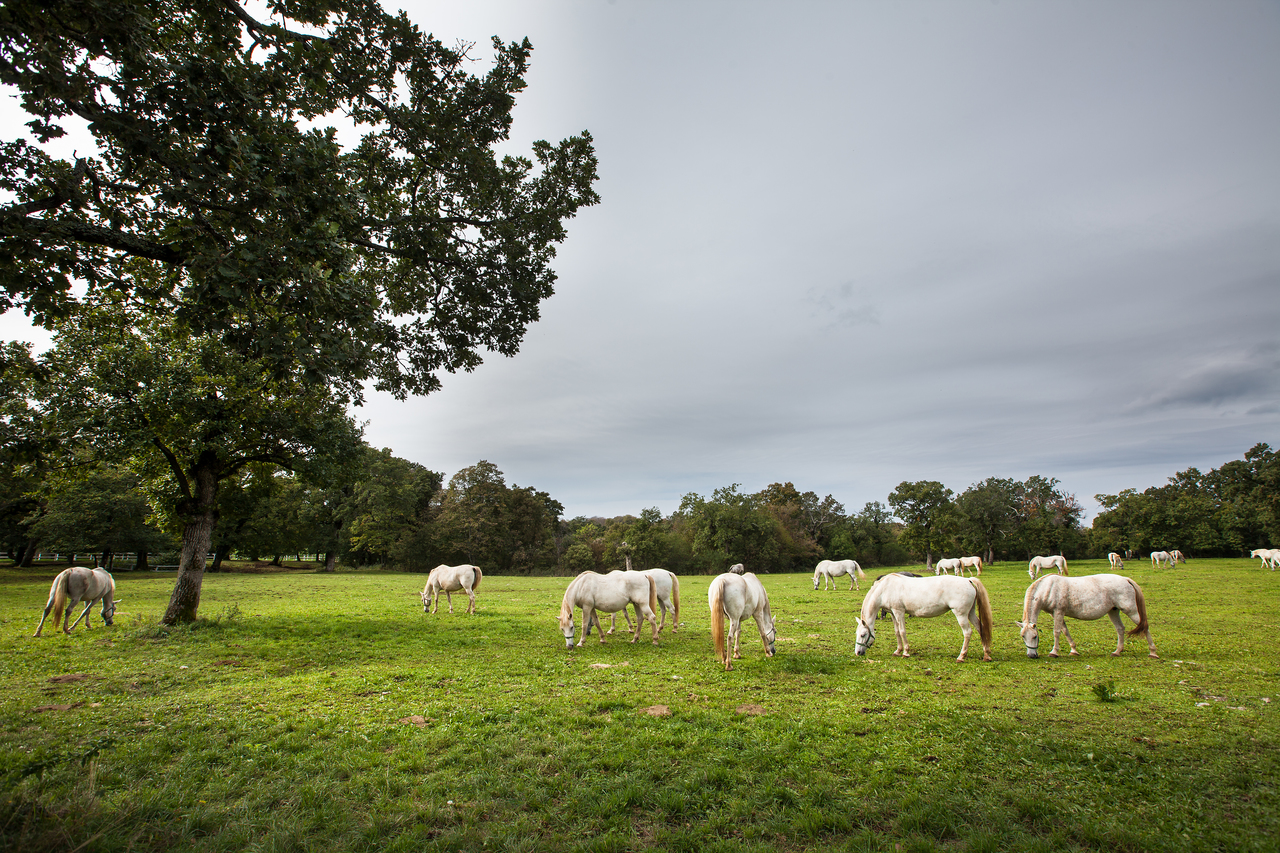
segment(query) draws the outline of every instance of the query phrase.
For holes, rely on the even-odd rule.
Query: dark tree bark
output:
[[[195,494],[186,502],[188,520],[183,533],[182,552],[176,581],[169,605],[161,621],[167,625],[194,621],[197,617],[206,558],[216,520],[216,504],[217,480],[216,460],[211,453],[204,453],[197,462],[191,478]]]

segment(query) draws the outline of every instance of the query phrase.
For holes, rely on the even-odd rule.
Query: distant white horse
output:
[[[1251,553],[1251,557],[1260,557],[1263,566],[1269,566],[1273,571],[1280,566],[1280,549],[1254,549]]]
[[[744,564],[740,563],[739,564],[735,564],[729,567],[728,572],[739,575],[743,575],[746,572]]]
[[[1124,566],[1123,561],[1118,553],[1110,552],[1108,558],[1111,568],[1116,569],[1122,569]]]
[[[741,658],[739,648],[741,621],[749,616],[755,619],[767,657],[772,657],[775,653],[777,634],[766,591],[755,574],[749,572],[739,575],[727,571],[713,579],[707,592],[711,619],[711,633],[717,658],[724,663],[726,672],[733,669],[732,660]],[[729,619],[728,639],[726,644],[725,617]]]
[[[114,598],[115,586],[113,577],[105,570],[97,568],[71,567],[60,572],[52,582],[50,593],[39,624],[33,636],[40,637],[46,619],[52,610],[56,624],[63,621],[63,632],[69,634],[83,618],[87,628],[90,624],[88,616],[94,603],[101,601],[100,614],[106,626],[111,626],[118,601]],[[88,602],[83,612],[70,626],[65,625],[70,619],[73,611],[82,600]]]
[[[1041,556],[1036,556],[1029,562],[1028,575],[1034,579],[1038,576],[1041,570],[1046,570],[1054,567],[1059,575],[1069,575],[1067,563],[1063,556],[1058,555],[1049,557]]]
[[[967,568],[975,571],[977,575],[981,575],[983,566],[983,562],[981,556],[960,557],[962,568]]]
[[[1151,657],[1158,657],[1150,632],[1144,596],[1140,587],[1129,578],[1111,573],[1080,577],[1047,576],[1032,583],[1025,592],[1023,620],[1015,623],[1019,628],[1029,657],[1038,658],[1039,637],[1036,622],[1038,614],[1042,611],[1052,612],[1054,620],[1054,644],[1049,656],[1058,657],[1060,635],[1065,635],[1070,646],[1070,655],[1078,655],[1077,648],[1066,626],[1065,617],[1092,621],[1108,615],[1117,630],[1117,646],[1112,656],[1118,656],[1123,651],[1125,632],[1119,614],[1122,610],[1135,624],[1128,636],[1146,635]]]
[[[679,623],[679,582],[677,577],[667,569],[655,568],[640,573],[652,577],[655,583],[655,591],[658,604],[661,610],[661,623],[658,628],[659,632],[664,628],[668,611],[672,613],[673,622],[672,633],[677,631]],[[622,611],[629,632],[632,628],[629,612],[625,607]],[[611,615],[611,626],[608,633],[613,634],[616,628],[616,613]]]
[[[445,591],[450,612],[452,614],[451,591],[465,591],[469,599],[467,613],[475,614],[475,591],[479,586],[483,576],[479,567],[467,564],[456,566],[447,566],[442,564],[430,571],[425,588],[421,594],[425,612],[437,612],[439,591]],[[433,600],[436,607],[432,608]]]
[[[947,559],[939,559],[935,564],[935,575],[941,574],[945,574],[949,572],[957,576],[961,574],[962,563],[960,558],[949,558]]]
[[[1170,552],[1170,555],[1174,563],[1186,563],[1186,558],[1180,550],[1175,549]]]
[[[979,629],[984,661],[990,661],[993,617],[988,593],[978,579],[941,576],[915,578],[900,574],[888,574],[877,580],[871,587],[862,604],[856,636],[855,653],[863,656],[875,640],[875,621],[878,607],[886,607],[891,612],[897,641],[894,655],[911,656],[905,630],[905,616],[932,617],[951,611],[955,616],[963,635],[963,642],[957,661],[965,661],[975,621]]]
[[[1167,563],[1170,568],[1174,567],[1174,558],[1168,551],[1154,551],[1150,553],[1150,559],[1152,564],[1152,568],[1157,568]]]
[[[829,590],[835,587],[834,579],[847,574],[851,578],[850,591],[856,588],[860,589],[857,582],[859,577],[865,579],[866,575],[856,561],[849,559],[839,561],[823,560],[816,567],[813,578],[814,591],[818,589],[825,579],[824,589]]]
[[[567,650],[573,648],[574,624],[574,608],[580,608],[582,612],[583,626],[579,647],[583,646],[593,621],[599,633],[601,644],[605,641],[596,612],[614,613],[630,604],[637,609],[637,621],[631,643],[636,642],[645,619],[649,620],[653,629],[652,642],[658,644],[658,631],[655,613],[657,605],[654,579],[645,573],[618,571],[601,575],[592,571],[584,571],[570,583],[563,596],[559,619]]]

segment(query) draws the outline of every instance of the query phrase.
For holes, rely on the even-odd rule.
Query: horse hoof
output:
[[[1056,652],[1050,652],[1049,657],[1057,659],[1060,655]]]
[[[1071,656],[1078,656],[1079,654],[1078,650],[1073,649],[1069,652]]]
[[[1155,658],[1159,658],[1158,654],[1154,652],[1150,652],[1148,657]]]
[[[984,662],[989,662],[993,660],[991,656],[988,654],[984,654],[983,659]]]
[[[1111,654],[1112,657],[1119,657],[1121,653],[1122,652],[1117,651],[1112,653]]]
[[[961,655],[956,658],[957,662],[964,662],[966,658],[965,657],[964,655]]]

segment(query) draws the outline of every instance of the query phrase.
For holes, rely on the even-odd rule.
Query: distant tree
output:
[[[1017,485],[1018,529],[1026,560],[1035,555],[1066,554],[1073,557],[1071,546],[1080,541],[1079,524],[1084,509],[1073,495],[1061,489],[1058,479],[1036,475]]]
[[[778,519],[767,510],[760,496],[741,493],[737,484],[715,490],[709,500],[691,492],[682,499],[678,513],[690,538],[691,551],[703,572],[722,571],[731,564],[742,562],[752,571],[771,571],[779,569],[780,541],[784,532]]]
[[[475,465],[461,470],[451,478],[447,487],[437,495],[436,520],[439,546],[442,554],[498,572],[528,573],[555,567],[555,530],[564,507],[545,493],[531,487],[507,486],[503,474],[493,463],[483,460]]]
[[[958,496],[955,503],[959,514],[961,537],[967,546],[965,550],[978,550],[986,563],[996,563],[997,548],[1003,550],[1006,538],[1015,532],[1018,523],[1019,493],[1017,480],[990,477],[985,480],[971,486]]]
[[[903,481],[889,496],[889,502],[896,516],[902,520],[905,526],[900,540],[905,547],[923,556],[926,568],[933,569],[933,553],[940,553],[950,545],[957,520],[955,509],[952,503],[952,491],[936,481],[923,481],[911,482]]]

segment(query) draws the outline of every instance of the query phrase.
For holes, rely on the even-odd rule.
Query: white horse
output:
[[[679,582],[677,577],[667,569],[655,568],[639,573],[650,576],[655,581],[655,592],[658,604],[661,610],[661,623],[658,628],[659,632],[664,628],[668,611],[672,613],[673,622],[672,633],[677,631],[679,623]],[[624,608],[622,612],[629,631],[632,627],[628,609]],[[607,633],[613,634],[616,628],[616,612],[611,617],[611,627]]]
[[[1175,549],[1170,552],[1171,559],[1175,563],[1186,563],[1186,558],[1180,550]]]
[[[1019,628],[1029,657],[1038,658],[1039,638],[1035,620],[1041,611],[1053,612],[1054,621],[1054,644],[1049,656],[1058,657],[1060,635],[1065,635],[1070,646],[1070,655],[1079,655],[1065,622],[1065,616],[1083,620],[1095,620],[1108,615],[1117,630],[1117,648],[1111,655],[1118,656],[1123,651],[1125,632],[1119,614],[1122,610],[1135,624],[1128,636],[1146,635],[1151,657],[1158,657],[1150,632],[1144,598],[1141,588],[1129,578],[1113,574],[1099,574],[1085,577],[1066,577],[1048,576],[1032,583],[1025,592],[1023,620],[1015,623]]]
[[[1111,568],[1116,569],[1122,569],[1124,566],[1123,561],[1118,553],[1110,552],[1108,558]]]
[[[1264,549],[1254,549],[1251,553],[1250,558],[1260,558],[1263,566],[1268,566],[1274,571],[1280,561],[1280,549]]]
[[[106,626],[111,626],[118,601],[114,598],[115,586],[112,575],[100,568],[72,567],[61,571],[52,582],[50,593],[39,624],[33,636],[40,637],[47,616],[53,611],[56,625],[60,620],[64,623],[63,632],[69,634],[83,618],[87,628],[90,624],[88,616],[94,603],[101,601],[100,614]],[[65,624],[71,618],[72,612],[81,601],[89,602],[81,614],[69,627]]]
[[[739,644],[742,619],[749,616],[755,619],[767,657],[772,657],[775,653],[777,634],[766,591],[756,575],[750,572],[739,575],[728,572],[713,578],[708,591],[712,639],[718,659],[724,663],[726,672],[732,670],[732,660],[741,658]],[[726,645],[725,622],[726,615],[729,620],[728,641]]]
[[[447,566],[442,564],[431,570],[421,596],[425,612],[437,612],[439,591],[445,591],[450,612],[452,614],[451,591],[465,591],[469,599],[467,613],[475,614],[475,592],[483,577],[481,569],[477,566],[466,564],[455,566]],[[432,608],[433,599],[436,607]]]
[[[975,572],[979,576],[982,574],[983,562],[981,556],[960,557],[962,569],[967,568]]]
[[[1041,556],[1035,556],[1029,563],[1028,574],[1033,580],[1038,576],[1041,570],[1046,570],[1054,567],[1059,575],[1069,575],[1067,563],[1063,556],[1058,555],[1049,557]]]
[[[860,589],[857,582],[859,577],[865,579],[866,575],[856,561],[849,559],[839,561],[823,560],[816,567],[813,578],[814,591],[818,589],[825,578],[825,589],[829,591],[835,586],[834,579],[847,574],[851,578],[850,591],[856,588]]]
[[[934,567],[935,575],[942,574],[951,573],[958,576],[961,574],[962,564],[960,558],[950,558],[948,559],[940,559],[936,562]]]
[[[617,570],[604,576],[592,571],[584,571],[570,583],[563,596],[559,619],[567,650],[573,648],[574,624],[574,608],[582,608],[583,630],[578,646],[583,646],[593,621],[599,633],[601,644],[605,642],[604,633],[600,628],[597,612],[614,613],[630,604],[637,609],[637,621],[631,642],[636,642],[645,619],[649,620],[653,628],[652,643],[658,645],[658,631],[655,613],[657,604],[654,579],[645,573]]]
[[[895,656],[910,656],[905,630],[905,616],[932,617],[951,611],[955,616],[963,635],[963,642],[957,661],[965,661],[975,621],[978,625],[984,661],[990,661],[993,617],[988,593],[978,579],[941,576],[915,578],[900,574],[889,574],[877,580],[870,589],[862,604],[856,637],[855,653],[863,656],[875,640],[875,621],[878,607],[886,607],[891,612],[897,641]]]
[[[1171,569],[1175,565],[1173,556],[1168,551],[1154,551],[1150,553],[1150,559],[1152,564],[1152,568],[1157,568],[1166,563]]]
[[[742,575],[746,572],[744,564],[740,563],[739,564],[735,564],[729,567],[728,571],[733,574]]]

